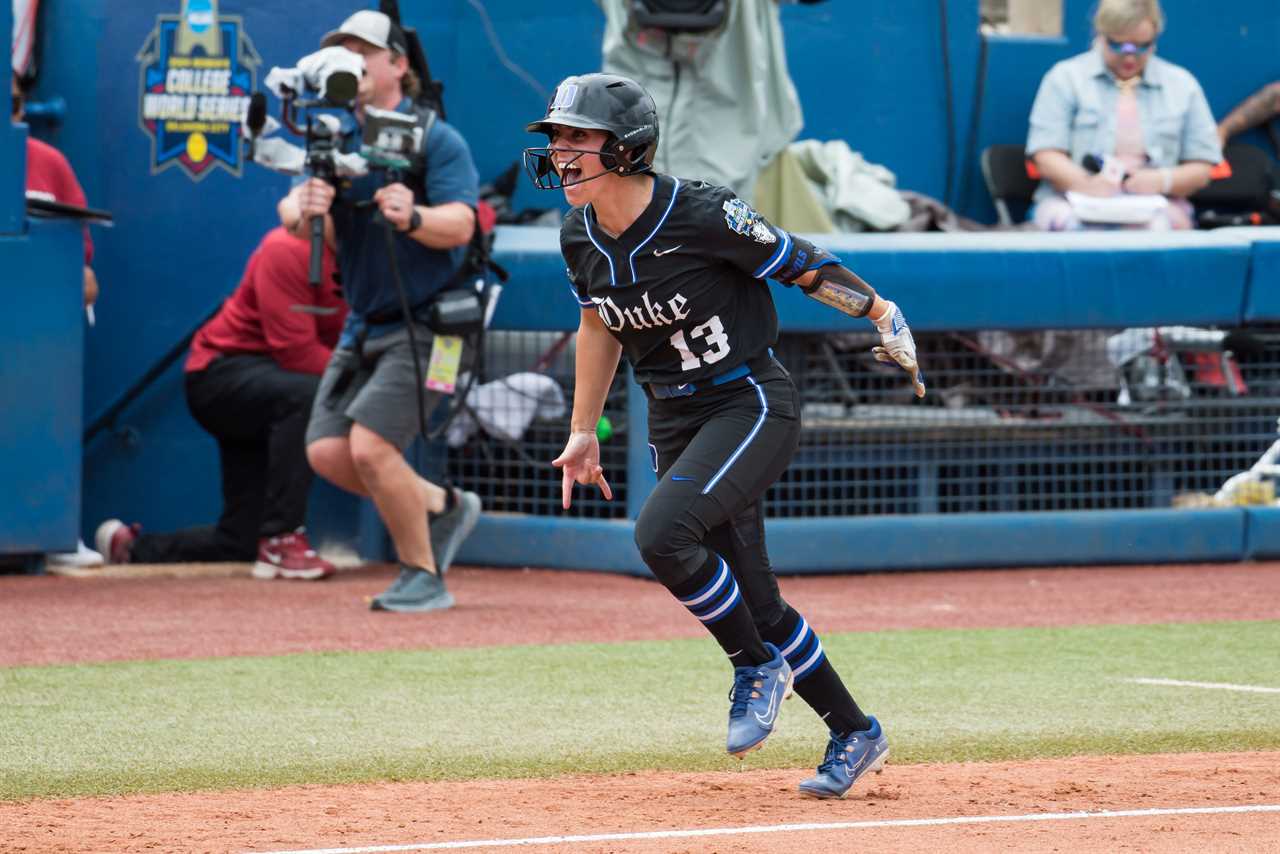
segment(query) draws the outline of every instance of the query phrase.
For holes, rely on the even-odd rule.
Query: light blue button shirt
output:
[[[1039,151],[1051,149],[1065,151],[1076,164],[1087,154],[1113,154],[1116,142],[1118,86],[1105,65],[1099,47],[1056,64],[1043,78],[1032,108],[1026,150],[1028,157]],[[1171,167],[1187,161],[1220,162],[1222,155],[1215,122],[1199,83],[1186,69],[1152,55],[1136,91],[1138,110],[1147,154],[1153,167]],[[1036,191],[1037,202],[1055,192],[1046,180]]]

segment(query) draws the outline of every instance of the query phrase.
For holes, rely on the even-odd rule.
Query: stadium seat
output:
[[[995,144],[984,149],[981,155],[981,167],[987,188],[997,212],[1000,225],[1013,226],[1024,219],[1038,182],[1038,177],[1032,177],[1032,166],[1028,163],[1023,146],[1012,144]]]

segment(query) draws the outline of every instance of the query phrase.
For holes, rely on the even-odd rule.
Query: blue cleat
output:
[[[818,767],[816,776],[799,784],[801,794],[821,799],[843,798],[856,780],[868,772],[881,773],[888,756],[888,740],[875,717],[868,717],[872,725],[870,729],[851,733],[848,738],[841,739],[836,733],[832,733],[823,761]]]
[[[766,643],[765,647],[774,657],[765,664],[735,668],[734,683],[730,693],[731,703],[727,743],[727,753],[739,758],[761,746],[773,730],[782,701],[791,696],[793,677],[789,664],[773,644]]]

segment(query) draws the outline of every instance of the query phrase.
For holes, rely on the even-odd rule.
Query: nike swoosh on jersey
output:
[[[668,249],[663,250],[659,250],[655,249],[652,253],[657,257],[661,257],[665,255],[676,251],[681,248],[682,248],[682,244],[673,247]]]

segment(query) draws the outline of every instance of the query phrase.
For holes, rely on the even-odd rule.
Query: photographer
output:
[[[332,184],[314,177],[295,187],[277,206],[283,225],[297,236],[308,236],[313,216],[324,216],[325,241],[335,249],[350,313],[338,345],[323,375],[307,431],[307,456],[316,473],[350,492],[371,497],[395,544],[401,570],[393,585],[371,601],[374,610],[425,611],[447,608],[454,604],[442,577],[458,547],[474,526],[482,508],[475,493],[443,488],[418,476],[402,454],[419,430],[417,374],[396,278],[397,270],[406,293],[421,365],[427,365],[435,336],[423,321],[438,293],[450,284],[475,228],[478,176],[466,143],[455,129],[428,112],[418,113],[423,126],[422,167],[389,182],[385,171],[343,181],[340,193]],[[354,111],[357,125],[364,126],[366,107],[413,114],[419,82],[409,67],[406,35],[386,14],[361,10],[323,38],[322,47],[340,46],[363,56],[365,64]],[[360,128],[350,126],[339,139],[342,151],[358,150]],[[439,400],[439,394],[425,391],[427,413]],[[386,228],[393,229],[394,259],[388,247]]]

